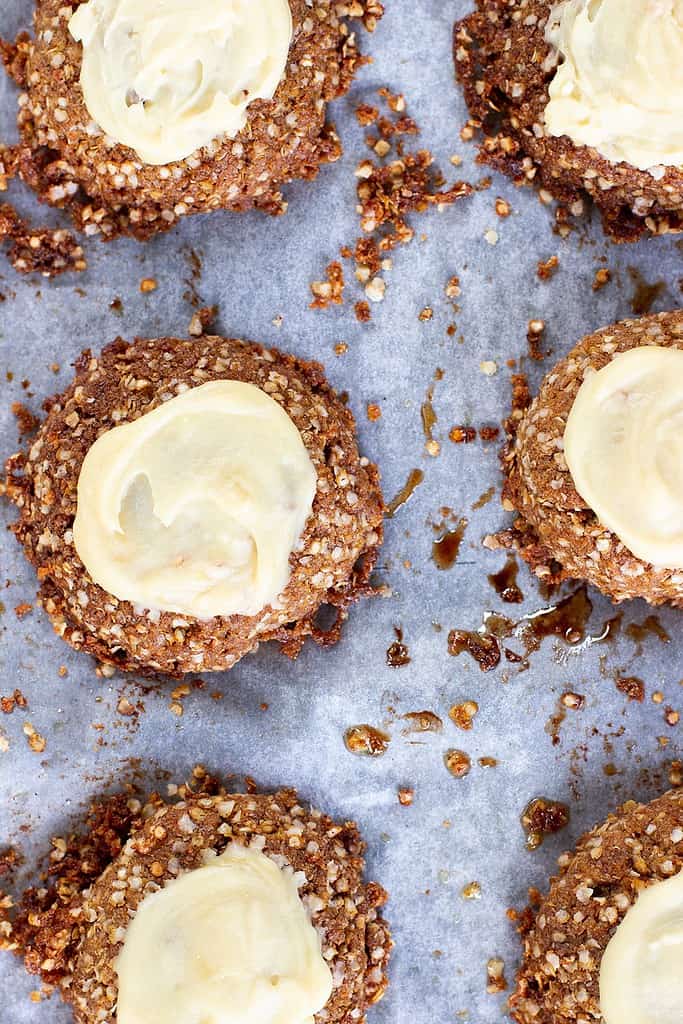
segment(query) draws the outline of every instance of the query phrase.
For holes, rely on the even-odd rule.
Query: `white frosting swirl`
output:
[[[191,389],[132,422],[111,429],[100,436],[86,454],[79,477],[77,513],[73,529],[75,548],[93,580],[114,596],[146,608],[206,618],[236,614],[255,615],[269,604],[276,604],[290,577],[289,558],[310,515],[318,478],[298,430],[283,408],[255,385],[223,379]]]
[[[683,1003],[683,873],[663,881],[658,881],[643,890],[614,933],[603,955],[600,972],[600,1008],[606,1024],[681,1024]]]
[[[577,491],[603,524],[616,534],[635,556],[658,567],[683,568],[683,350],[658,346],[644,346],[618,354],[601,370],[587,374],[571,409],[564,436],[564,455]]]
[[[591,146],[612,162],[626,162],[639,169],[683,165],[683,0],[563,0],[552,9],[546,28],[546,38],[562,59],[549,88],[550,99],[545,111],[545,125],[551,136],[568,135],[576,144]]]
[[[292,873],[280,869],[263,853],[231,843],[222,855],[168,883],[161,891],[145,896],[128,928],[116,966],[118,978],[117,1024],[313,1024],[313,1015],[324,1008],[332,991],[332,975],[322,955],[320,939],[300,899]]]
[[[89,0],[77,7],[68,25],[73,38],[84,45],[80,81],[89,114],[108,136],[134,150],[145,164],[159,165],[182,159],[220,135],[234,136],[245,126],[248,105],[254,100],[272,98],[284,74],[292,35],[292,18],[288,0]]]

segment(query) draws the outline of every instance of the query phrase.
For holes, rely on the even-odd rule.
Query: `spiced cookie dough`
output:
[[[229,998],[236,1019],[314,1020],[343,1024],[364,1020],[367,1009],[382,998],[387,986],[386,969],[393,941],[380,910],[387,897],[380,885],[363,880],[363,843],[354,823],[337,823],[316,810],[303,808],[292,789],[272,794],[194,793],[182,786],[178,802],[168,803],[155,796],[143,807],[138,800],[112,800],[91,813],[89,835],[59,841],[66,855],[52,858],[51,879],[44,888],[29,891],[8,918],[2,944],[24,958],[27,969],[58,990],[73,1009],[76,1024],[122,1024],[143,1019],[151,1024],[209,1018]],[[100,874],[89,878],[92,857]]]
[[[518,513],[513,532],[516,545],[538,577],[552,584],[567,578],[584,579],[617,601],[640,597],[653,604],[683,605],[683,501],[679,468],[681,428],[678,418],[683,380],[683,310],[613,324],[583,339],[544,379],[539,394],[526,409],[513,412],[503,463],[506,477],[503,493],[504,508]]]
[[[39,575],[39,600],[62,639],[106,664],[128,671],[170,674],[227,669],[265,640],[277,640],[286,654],[296,658],[307,636],[324,646],[336,643],[351,603],[374,592],[369,580],[382,538],[383,504],[377,468],[358,453],[353,416],[327,382],[321,365],[242,341],[207,336],[191,341],[170,338],[112,342],[98,358],[88,350],[79,358],[72,386],[44,404],[47,415],[28,448],[8,460],[6,490],[20,514],[12,529]],[[323,605],[334,611],[334,621],[324,629],[315,619]]]
[[[524,958],[510,1006],[513,1019],[520,1024],[672,1024],[680,1018],[681,975],[680,971],[681,915],[683,895],[683,790],[673,790],[648,804],[628,803],[581,839],[573,854],[564,854],[559,861],[560,870],[524,931]]]
[[[0,152],[3,177],[18,175],[36,191],[41,200],[67,210],[80,231],[108,239],[124,233],[143,239],[173,226],[183,215],[219,209],[242,211],[255,207],[275,215],[286,211],[280,185],[296,178],[314,178],[321,164],[338,159],[342,147],[333,126],[326,120],[327,104],[347,91],[363,61],[350,19],[361,19],[370,31],[384,12],[378,0],[358,0],[346,5],[327,0],[232,0],[226,5],[207,0],[165,12],[165,33],[155,32],[156,0],[137,5],[130,0],[92,0],[66,5],[59,0],[36,0],[33,37],[23,33],[14,44],[1,43],[6,69],[22,90],[18,119],[21,143]]]
[[[632,241],[647,232],[656,235],[683,230],[683,111],[680,51],[683,41],[680,0],[655,5],[646,0],[635,0],[626,6],[616,0],[476,0],[476,11],[455,24],[454,51],[456,69],[474,124],[485,132],[479,158],[521,183],[534,182],[573,214],[581,214],[584,199],[590,198],[601,214],[605,231],[616,241]]]

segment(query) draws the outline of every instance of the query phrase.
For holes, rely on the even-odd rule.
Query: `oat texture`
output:
[[[545,41],[544,31],[553,0],[476,0],[476,11],[455,24],[454,51],[456,69],[473,120],[466,131],[481,127],[485,134],[479,158],[521,183],[535,182],[541,189],[541,199],[557,198],[575,216],[582,212],[584,199],[590,198],[600,212],[605,230],[615,241],[631,241],[648,232],[656,235],[683,230],[683,168],[661,167],[644,172],[626,163],[612,163],[593,148],[574,144],[566,135],[555,139],[545,133],[544,114],[549,98],[548,91],[559,57]]]
[[[503,492],[504,507],[519,514],[514,531],[517,546],[538,577],[552,584],[566,577],[586,580],[617,601],[640,597],[652,604],[670,603],[683,607],[683,569],[656,568],[633,555],[615,535],[601,523],[575,490],[563,453],[563,438],[567,420],[586,371],[604,367],[616,354],[644,345],[668,346],[683,349],[683,310],[619,322],[585,337],[544,379],[539,394],[526,411],[516,410],[509,422],[509,442],[502,459],[507,477]]]
[[[27,969],[58,989],[65,1001],[72,1004],[77,1024],[115,1024],[117,991],[116,958],[125,939],[126,929],[142,900],[185,872],[201,867],[207,855],[220,854],[232,842],[263,852],[283,870],[292,873],[302,899],[321,938],[322,951],[332,973],[334,989],[328,1003],[315,1020],[321,1024],[363,1024],[366,1010],[383,996],[387,986],[386,968],[392,945],[388,926],[379,913],[387,894],[377,883],[363,881],[363,844],[354,823],[336,823],[318,811],[304,808],[290,789],[273,794],[229,794],[216,786],[210,793],[181,788],[177,802],[168,803],[155,796],[142,806],[141,801],[115,797],[91,815],[86,845],[59,843],[66,849],[61,862],[79,853],[84,861],[92,855],[99,873],[95,878],[80,874],[80,890],[68,880],[73,873],[54,863],[53,880],[40,898],[33,889],[19,905],[17,923],[9,925],[3,946],[24,957]]]
[[[358,49],[352,19],[359,19],[371,31],[384,11],[378,0],[290,0],[294,30],[286,72],[272,100],[257,100],[249,106],[246,127],[234,138],[220,138],[184,159],[159,167],[144,164],[133,151],[104,135],[88,114],[79,82],[82,50],[68,32],[68,22],[77,4],[65,4],[60,0],[36,0],[33,37],[24,32],[14,43],[0,43],[6,69],[20,87],[18,124],[21,138],[19,146],[0,149],[0,184],[14,173],[35,190],[41,200],[67,210],[80,231],[108,239],[124,233],[143,239],[169,228],[184,215],[219,209],[242,211],[255,207],[277,215],[287,208],[279,187],[293,178],[315,178],[321,164],[339,159],[342,147],[333,126],[326,119],[327,104],[348,91],[357,70],[365,61]]]
[[[524,954],[515,992],[510,1000],[512,1018],[520,1024],[600,1024],[603,1020],[599,1005],[599,976],[601,959],[613,934],[640,892],[648,886],[671,877],[683,869],[683,789],[670,791],[647,805],[630,802],[580,840],[575,851],[559,858],[559,875],[551,880],[549,891],[524,929]]]
[[[179,676],[184,673],[228,669],[263,640],[276,639],[288,656],[296,657],[307,635],[323,646],[335,643],[352,602],[374,592],[368,580],[382,539],[383,505],[377,468],[358,454],[353,416],[327,383],[321,366],[246,342],[208,336],[188,341],[173,339],[136,340],[132,345],[118,338],[97,357],[87,351],[78,359],[74,383],[62,394],[45,403],[47,416],[27,449],[8,459],[6,493],[20,511],[13,530],[37,572],[40,584],[39,599],[58,634],[75,648],[88,652],[102,662],[128,671]],[[219,617],[204,621],[170,613],[152,614],[108,594],[92,581],[74,549],[72,529],[76,509],[78,477],[85,454],[100,434],[118,424],[133,421],[186,389],[219,379],[234,379],[257,385],[284,408],[300,432],[318,476],[313,507],[298,546],[290,558],[291,576],[276,609],[268,605],[259,615]],[[334,611],[332,623],[323,628],[315,620],[323,605]]]

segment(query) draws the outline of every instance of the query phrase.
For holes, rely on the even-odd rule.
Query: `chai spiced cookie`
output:
[[[6,493],[20,511],[13,530],[40,578],[39,599],[59,635],[74,647],[123,670],[179,676],[184,673],[227,669],[265,640],[278,640],[287,654],[295,658],[308,635],[323,646],[336,642],[351,603],[374,592],[369,580],[382,538],[384,509],[377,468],[358,453],[353,416],[326,381],[322,366],[242,341],[206,336],[190,341],[169,338],[113,342],[98,357],[86,350],[77,362],[75,379],[66,391],[45,403],[47,416],[25,450],[8,459]],[[325,605],[334,612],[334,621],[324,629],[315,618]]]
[[[60,0],[36,0],[33,36],[23,33],[14,44],[0,43],[6,69],[22,90],[19,106],[20,144],[0,150],[0,176],[19,175],[46,203],[66,209],[80,231],[108,239],[124,233],[143,239],[171,227],[184,215],[220,209],[242,211],[255,207],[277,215],[287,208],[279,187],[294,178],[315,178],[321,164],[338,159],[342,147],[333,126],[326,119],[328,103],[347,92],[364,59],[359,52],[352,19],[360,19],[371,31],[384,11],[378,0],[358,0],[346,5],[327,0],[209,0],[163,6],[160,0],[85,0],[66,5]],[[46,252],[38,268],[30,265],[31,250],[21,243],[19,269],[49,271]],[[20,229],[0,217],[0,238]],[[57,273],[69,262],[55,254]]]
[[[639,597],[654,605],[666,602],[683,606],[683,421],[683,310],[615,323],[584,338],[544,379],[539,393],[526,410],[512,413],[509,442],[503,457],[506,480],[503,493],[504,508],[517,513],[514,531],[518,549],[538,576],[551,584],[568,577],[588,581],[616,601]]]
[[[683,17],[680,0],[655,3],[645,0],[509,0],[476,0],[476,11],[456,23],[454,33],[455,65],[474,124],[485,131],[479,157],[520,183],[536,182],[548,198],[555,197],[573,214],[581,214],[584,200],[589,198],[600,212],[605,230],[616,241],[632,241],[646,232],[656,235],[683,230]]]
[[[630,801],[579,840],[576,850],[559,858],[559,871],[523,932],[524,954],[510,1006],[513,1019],[520,1024],[676,1024],[680,1019],[683,982],[680,961],[683,939],[683,789],[671,791],[645,805]]]
[[[364,845],[354,823],[338,823],[299,802],[295,792],[231,794],[221,789],[196,793],[183,786],[175,803],[154,796],[143,806],[138,799],[112,798],[90,812],[87,833],[59,840],[65,856],[54,858],[46,885],[29,891],[7,915],[1,945],[23,957],[27,968],[55,988],[72,1007],[76,1024],[185,1024],[189,1021],[218,1020],[228,1000],[235,1020],[281,1020],[335,1024],[363,1023],[367,1009],[382,998],[387,986],[386,971],[392,945],[389,929],[380,912],[388,894],[376,883],[364,881]]]

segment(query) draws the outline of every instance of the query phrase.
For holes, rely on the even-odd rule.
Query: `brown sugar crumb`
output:
[[[592,290],[596,292],[602,289],[611,281],[612,277],[611,271],[607,268],[600,268],[595,273],[592,285]]]
[[[140,292],[144,294],[152,292],[156,290],[158,286],[158,281],[154,278],[143,278],[140,283]]]
[[[418,319],[422,322],[430,321],[433,317],[433,309],[430,307],[424,307],[420,313]]]
[[[542,797],[538,797],[529,802],[523,811],[520,819],[522,826],[526,833],[526,845],[528,850],[535,850],[541,845],[545,837],[555,833],[566,827],[569,821],[569,810],[566,804]]]
[[[467,884],[462,888],[461,893],[462,897],[467,900],[479,899],[481,896],[481,887],[479,882],[474,881]]]
[[[618,691],[626,695],[629,701],[643,703],[645,695],[645,687],[643,681],[636,677],[618,677],[616,680],[616,687]]]
[[[22,729],[24,734],[27,737],[29,746],[33,752],[42,753],[46,747],[46,739],[39,733],[38,733],[30,722],[25,722]]]
[[[360,104],[355,111],[355,115],[358,122],[361,127],[366,127],[374,123],[379,116],[379,109],[368,104]]]
[[[474,718],[479,710],[479,706],[477,702],[472,700],[468,700],[458,704],[453,705],[449,711],[449,716],[456,726],[461,729],[468,731],[473,728]]]
[[[406,108],[405,96],[402,94],[393,94],[387,87],[383,87],[378,90],[378,95],[384,99],[391,110],[396,113],[403,113]]]
[[[6,714],[10,714],[14,711],[15,707],[24,708],[28,707],[28,702],[21,690],[16,688],[11,696],[0,696],[0,712]]]
[[[446,284],[445,289],[445,294],[447,298],[452,299],[459,297],[461,294],[460,278],[456,275],[452,275]]]
[[[335,355],[339,357],[345,354],[348,350],[348,344],[344,342],[340,342],[334,345],[334,349]]]
[[[326,269],[326,280],[312,282],[310,286],[314,298],[310,305],[311,309],[325,309],[333,304],[338,305],[342,304],[345,284],[342,265],[336,260],[329,263]]]
[[[354,310],[356,318],[360,323],[368,323],[372,318],[371,312],[369,304],[366,300],[362,300],[355,303]]]
[[[462,778],[469,774],[471,767],[471,759],[463,750],[451,749],[444,756],[444,762],[448,771],[456,778]]]
[[[33,611],[33,607],[29,602],[24,602],[17,605],[14,609],[16,617],[20,620],[24,618]]]
[[[366,412],[368,420],[372,422],[376,421],[381,418],[382,413],[381,409],[379,405],[375,403],[368,403]]]
[[[678,725],[680,720],[680,716],[679,712],[668,706],[665,709],[664,719],[667,725],[671,727],[674,727]]]
[[[403,806],[408,806],[412,805],[414,797],[414,789],[405,787],[398,790],[398,801]]]
[[[32,229],[9,204],[0,204],[0,241],[9,243],[8,257],[13,267],[21,274],[38,273],[49,279],[70,271],[84,271],[87,265],[82,249],[72,234],[64,229]]]
[[[474,442],[476,439],[476,431],[473,427],[463,426],[453,426],[449,432],[449,439],[456,444],[468,444]]]
[[[500,958],[490,958],[487,963],[487,985],[486,990],[488,994],[497,994],[506,990],[508,986],[504,973],[504,961]]]
[[[11,407],[12,412],[16,419],[20,438],[23,438],[33,433],[38,427],[40,423],[40,419],[32,413],[21,402],[14,402]]]
[[[561,695],[560,702],[563,707],[572,710],[581,710],[585,707],[586,699],[584,695],[571,691],[566,691]]]
[[[511,208],[509,202],[498,196],[495,201],[495,211],[498,216],[502,218],[507,218],[511,212]]]
[[[537,275],[540,280],[547,280],[551,279],[559,268],[559,259],[557,255],[553,255],[545,261],[538,261],[537,266]]]

